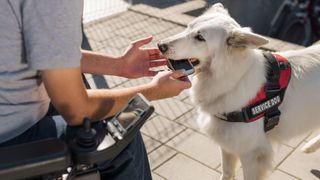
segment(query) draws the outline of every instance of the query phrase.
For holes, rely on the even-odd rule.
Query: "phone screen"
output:
[[[154,110],[153,106],[149,104],[148,100],[144,98],[144,96],[138,93],[137,95],[133,97],[123,109],[114,116],[111,120],[107,120],[107,129],[110,134],[114,137],[119,140],[121,140],[128,134],[132,134],[136,128],[140,129],[142,125],[151,114]]]
[[[145,103],[143,99],[139,98],[141,96],[136,96],[136,97],[132,99],[129,103],[124,109],[124,110],[119,113],[116,117],[123,128],[126,130],[130,129],[140,118],[144,113],[144,112],[148,110],[149,106]]]
[[[170,63],[172,69],[175,70],[185,69],[188,75],[192,74],[193,72],[194,74],[194,69],[192,65],[188,59],[178,60],[173,60],[169,59],[169,63]]]

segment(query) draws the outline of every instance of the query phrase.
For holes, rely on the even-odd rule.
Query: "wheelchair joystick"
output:
[[[78,146],[85,148],[95,147],[97,144],[97,133],[95,129],[91,128],[91,123],[89,119],[88,118],[84,118],[83,125],[83,127],[77,132],[76,137],[76,141]]]
[[[84,118],[82,126],[76,133],[74,138],[69,142],[69,146],[70,148],[73,161],[78,164],[91,164],[91,162],[88,158],[88,157],[96,152],[97,148],[99,145],[99,139],[97,131],[91,127],[91,122],[88,118]]]

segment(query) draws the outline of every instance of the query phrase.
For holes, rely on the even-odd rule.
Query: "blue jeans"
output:
[[[114,159],[109,161],[106,161],[98,166],[100,173],[101,179],[116,180],[151,180],[151,174],[148,160],[147,155],[143,141],[140,132],[135,139]],[[67,141],[68,139],[72,138],[79,127],[71,127],[67,126],[63,119],[54,119],[48,116],[42,119],[36,124],[22,134],[6,142],[0,144],[0,147],[3,147],[23,143],[29,142],[42,139],[58,137]],[[97,130],[100,128],[104,128],[100,123],[96,123],[92,126]]]

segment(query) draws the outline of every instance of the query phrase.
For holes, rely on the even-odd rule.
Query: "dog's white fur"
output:
[[[284,141],[301,134],[309,132],[320,127],[320,55],[320,46],[314,46],[302,50],[283,52],[279,53],[288,59],[292,66],[292,77],[280,109],[282,113],[279,125],[266,134],[263,129],[263,119],[250,123],[231,123],[216,119],[215,114],[239,110],[255,96],[266,80],[265,75],[265,60],[261,51],[256,49],[269,41],[263,37],[253,33],[247,28],[242,28],[228,13],[221,3],[213,5],[207,12],[190,23],[185,31],[161,41],[169,46],[168,50],[164,55],[168,58],[172,59],[195,58],[199,59],[201,71],[192,80],[193,86],[191,90],[191,96],[194,104],[198,106],[199,117],[198,121],[201,126],[221,147],[223,173],[221,179],[229,180],[234,179],[236,163],[240,158],[246,180],[256,180],[263,179],[270,168],[273,156],[271,144],[272,140]],[[205,41],[200,41],[197,34],[201,34]]]

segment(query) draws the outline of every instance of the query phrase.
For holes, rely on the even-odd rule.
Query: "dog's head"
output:
[[[215,4],[201,16],[192,21],[184,31],[180,33],[160,41],[158,45],[160,50],[166,58],[176,60],[189,58],[193,60],[198,59],[200,62],[200,67],[210,67],[214,69],[219,69],[221,65],[226,65],[225,62],[221,63],[219,61],[230,59],[228,56],[243,52],[249,49],[260,47],[268,42],[268,40],[261,36],[251,32],[249,28],[243,28],[230,16],[228,12],[221,3]]]

